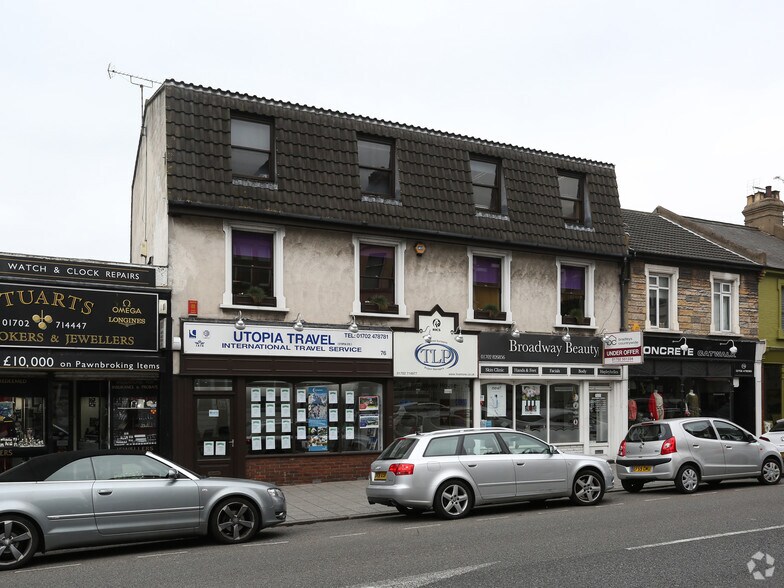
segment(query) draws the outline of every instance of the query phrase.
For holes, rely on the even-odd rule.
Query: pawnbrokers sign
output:
[[[158,295],[150,293],[68,288],[0,283],[0,347],[121,350],[128,351],[158,351]]]

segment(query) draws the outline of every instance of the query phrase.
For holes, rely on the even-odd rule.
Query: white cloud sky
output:
[[[133,1],[8,1],[0,4],[0,51],[3,55],[0,130],[0,252],[124,261],[129,259],[130,189],[141,118],[140,90],[121,77],[108,78],[107,67],[155,80],[171,79],[437,129],[615,164],[622,207],[649,211],[660,205],[681,214],[737,223],[751,186],[784,187],[774,176],[784,176],[784,68],[784,1],[596,0],[448,0]]]

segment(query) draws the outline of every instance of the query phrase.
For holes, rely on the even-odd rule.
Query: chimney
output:
[[[771,186],[766,186],[765,192],[758,191],[751,195],[747,196],[747,201],[746,205],[742,211],[745,219],[745,225],[755,227],[767,233],[778,236],[782,234],[784,222],[784,203],[780,199],[780,192],[777,190],[773,191]]]

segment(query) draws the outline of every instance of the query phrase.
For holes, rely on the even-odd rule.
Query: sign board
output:
[[[642,364],[643,360],[642,347],[643,347],[642,336],[642,332],[638,331],[630,331],[626,332],[608,333],[603,339],[604,344],[603,355],[605,365],[619,365]]]
[[[161,372],[163,361],[159,355],[147,355],[139,353],[135,353],[92,351],[66,351],[47,349],[32,349],[1,348],[0,353],[0,370],[30,370],[34,371],[47,370],[65,371],[69,370],[90,371],[120,371],[124,373],[141,372]]]
[[[315,328],[308,326],[302,331],[297,331],[291,326],[269,325],[248,325],[242,330],[235,329],[235,324],[194,322],[185,321],[183,325],[184,332],[182,350],[186,354],[307,357],[375,359],[392,359],[392,331],[362,329],[354,334],[347,329]]]
[[[482,332],[479,336],[479,358],[481,362],[490,361],[522,363],[555,364],[601,364],[601,339],[594,337],[571,336],[570,341],[564,341],[560,335],[546,335],[522,334],[516,338],[507,333]]]
[[[87,261],[65,260],[8,255],[0,255],[0,277],[10,277],[11,279],[28,278],[47,281],[77,281],[82,283],[156,287],[156,268],[148,266],[113,264]]]

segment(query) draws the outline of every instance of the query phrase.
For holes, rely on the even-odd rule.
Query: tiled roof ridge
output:
[[[594,165],[614,170],[614,164],[578,157],[555,153],[494,141],[412,125],[360,115],[295,103],[255,96],[250,94],[223,90],[219,88],[206,87],[194,84],[166,78],[161,87],[170,86],[230,97],[234,97],[253,101],[261,103],[300,111],[369,123],[441,137],[494,147],[506,148],[525,153],[574,162]]]

